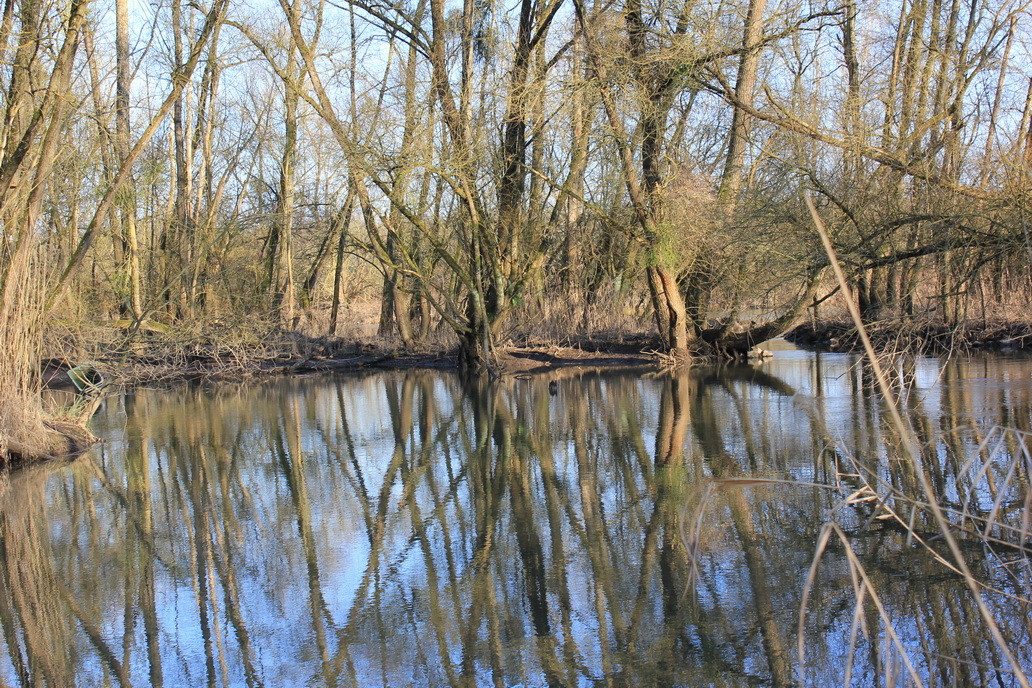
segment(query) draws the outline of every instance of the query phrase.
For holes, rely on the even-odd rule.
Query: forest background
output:
[[[286,331],[313,337],[376,335],[406,348],[454,348],[465,368],[484,371],[502,342],[652,328],[659,346],[676,359],[737,353],[788,328],[838,294],[802,198],[814,196],[868,322],[1028,320],[1032,179],[1032,28],[1028,2],[1005,0],[688,0],[479,0],[212,2],[97,0],[6,0],[0,22],[0,439],[9,445],[45,435],[39,362],[46,356],[124,351],[139,356],[168,338],[199,348],[247,349]]]

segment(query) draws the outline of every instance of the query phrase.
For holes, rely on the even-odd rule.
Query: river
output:
[[[1019,685],[963,578],[935,558],[949,559],[927,511],[915,507],[920,488],[866,370],[852,355],[781,351],[765,365],[697,369],[682,373],[560,369],[550,375],[487,384],[436,371],[380,371],[138,391],[106,399],[92,428],[104,441],[75,462],[32,467],[6,476],[0,498],[0,684],[63,686],[764,686]],[[1026,672],[1032,670],[1029,552],[1019,530],[1028,529],[1032,396],[1032,360],[986,353],[957,359],[899,359],[888,366],[939,497],[961,527],[987,531],[994,539],[962,536],[961,544],[997,626]]]

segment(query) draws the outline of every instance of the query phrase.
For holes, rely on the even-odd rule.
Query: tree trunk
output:
[[[279,206],[275,220],[278,225],[278,251],[275,257],[277,265],[277,275],[274,285],[274,305],[278,308],[282,323],[293,324],[295,307],[293,268],[293,218],[295,202],[295,165],[297,149],[298,123],[297,110],[300,96],[297,89],[297,84],[289,79],[284,84],[285,91],[284,110],[284,144],[280,165],[280,181]],[[292,79],[296,69],[296,51],[292,45],[287,65],[288,73]]]
[[[353,207],[349,191],[349,201],[346,207],[346,215],[342,219],[342,224],[336,252],[330,319],[328,327],[328,334],[333,337],[337,332],[343,274],[343,265],[348,234],[348,228]]]
[[[660,277],[658,269],[651,267],[645,272],[658,333],[663,349],[669,349],[671,345],[670,332],[670,312],[667,305],[664,282]]]
[[[401,263],[398,244],[401,239],[398,235],[403,218],[398,204],[392,204],[388,224],[388,235],[384,247],[388,261],[382,261],[383,271],[382,301],[378,334],[386,337],[396,328],[404,346],[410,346],[414,340],[410,309],[410,296],[403,283],[404,278],[397,266]],[[416,80],[419,55],[415,43],[410,45],[405,66],[405,78],[404,125],[398,157],[404,160],[409,156],[413,143],[416,125],[419,121],[416,98]],[[399,170],[393,184],[392,195],[396,198],[404,198],[408,191],[409,181],[409,170],[404,168]],[[417,30],[422,26],[426,2],[421,0],[416,9],[413,27]]]
[[[689,355],[691,346],[694,342],[694,329],[689,331],[685,304],[675,277],[669,270],[662,268],[654,268],[658,279],[663,284],[663,302],[662,306],[666,308],[668,315],[668,337],[670,353],[679,356],[685,357]]]
[[[188,152],[188,134],[186,126],[186,108],[184,92],[181,91],[173,104],[173,122],[175,177],[173,243],[178,260],[180,288],[176,296],[179,317],[186,317],[190,308],[189,281],[186,268],[192,261],[192,236],[190,201],[190,158]],[[178,74],[183,68],[183,29],[181,0],[173,0],[172,8],[173,54],[173,73]],[[168,276],[168,283],[170,287],[175,277],[171,271]],[[177,266],[167,265],[172,272]]]
[[[741,54],[735,88],[735,99],[749,108],[752,104],[760,55],[758,46],[763,30],[766,0],[750,0],[745,23]],[[720,196],[730,204],[733,209],[741,189],[746,147],[748,143],[749,129],[749,116],[742,108],[736,107],[733,112],[725,166],[720,185]]]
[[[474,374],[481,374],[490,371],[491,352],[490,331],[490,326],[486,319],[484,304],[479,301],[479,296],[474,293],[467,296],[467,315],[466,319],[469,324],[469,329],[459,335],[460,342],[458,356],[460,368]]]
[[[128,26],[128,0],[116,0],[116,152],[119,167],[125,165],[128,159],[131,146],[130,98],[131,78]],[[136,217],[135,182],[130,174],[126,184],[127,190],[122,196],[119,211],[122,238],[125,248],[125,262],[129,285],[129,310],[136,321],[143,319],[142,290]]]

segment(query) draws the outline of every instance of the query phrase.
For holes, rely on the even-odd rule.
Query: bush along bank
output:
[[[971,322],[952,324],[936,321],[911,322],[903,321],[882,321],[867,324],[867,331],[876,348],[884,350],[910,351],[931,354],[953,351],[987,350],[1006,351],[1032,351],[1032,324],[1024,322]],[[786,340],[804,348],[842,352],[860,350],[861,345],[856,328],[851,322],[830,320],[803,323],[784,335]]]

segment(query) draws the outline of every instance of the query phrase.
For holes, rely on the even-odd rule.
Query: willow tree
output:
[[[402,162],[408,172],[419,167],[440,178],[449,191],[453,208],[446,218],[424,217],[405,194],[405,184],[395,183],[398,167],[389,152],[373,146],[391,141],[357,132],[363,123],[346,123],[331,100],[312,46],[290,1],[280,2],[304,61],[311,90],[305,99],[329,125],[349,161],[352,180],[369,235],[371,249],[403,273],[419,281],[429,301],[459,337],[461,363],[472,370],[485,370],[490,364],[494,339],[548,250],[546,224],[529,217],[531,207],[529,178],[533,173],[528,148],[531,94],[544,76],[531,69],[534,52],[541,49],[562,0],[541,4],[526,0],[519,4],[517,26],[510,53],[495,56],[506,66],[497,139],[487,144],[488,108],[473,101],[478,95],[474,60],[475,28],[481,9],[466,1],[456,22],[446,18],[443,0],[429,0],[429,27],[425,27],[420,13],[355,3],[374,20],[414,45],[430,73],[430,93],[439,113],[444,140],[429,151],[438,158]],[[444,267],[453,289],[441,286],[439,278],[416,260],[411,247],[395,244],[388,255],[383,232],[399,241],[403,235],[395,224],[400,216],[411,225]],[[458,40],[458,65],[449,57],[449,42]],[[487,82],[479,83],[479,98],[488,97]],[[384,169],[374,152],[391,163]]]
[[[647,283],[659,334],[669,352],[684,360],[695,353],[737,354],[789,327],[800,315],[817,283],[819,265],[802,275],[802,287],[785,300],[774,317],[759,324],[738,322],[736,303],[712,326],[709,301],[720,275],[735,271],[750,259],[742,239],[726,240],[732,249],[724,250],[718,235],[732,236],[736,219],[734,211],[741,188],[749,131],[749,111],[761,48],[797,31],[815,16],[798,17],[767,36],[763,32],[764,0],[753,0],[748,4],[741,35],[725,27],[719,16],[692,2],[653,7],[636,0],[625,0],[622,8],[623,28],[615,28],[606,12],[590,10],[579,0],[575,5],[606,117],[617,146],[628,199],[634,217],[635,237],[645,253]],[[713,221],[718,209],[710,191],[690,182],[694,171],[674,165],[676,130],[684,128],[696,92],[713,89],[707,80],[733,58],[738,58],[738,85],[731,91],[745,96],[742,109],[735,102],[728,138],[724,176],[718,186],[725,219]],[[689,104],[674,123],[671,114],[676,103],[687,96]],[[699,213],[685,213],[694,205]]]
[[[465,287],[465,313],[452,311],[449,318],[460,339],[460,361],[468,368],[481,369],[489,364],[492,341],[524,290],[530,277],[540,268],[547,246],[542,219],[528,217],[533,208],[528,193],[528,177],[535,173],[528,159],[528,141],[534,89],[540,87],[531,68],[535,51],[542,45],[562,0],[540,3],[524,0],[518,5],[518,20],[511,53],[504,56],[508,64],[500,136],[495,148],[500,170],[494,184],[496,198],[493,206],[477,188],[489,161],[472,158],[472,66],[474,3],[466,1],[462,14],[460,82],[456,93],[446,51],[449,30],[444,14],[444,0],[430,0],[431,31],[428,48],[433,86],[447,134],[454,178],[452,185],[460,203],[458,245],[449,260]]]

